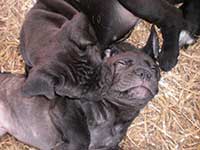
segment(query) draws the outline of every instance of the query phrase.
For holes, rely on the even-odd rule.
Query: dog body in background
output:
[[[134,15],[156,25],[161,28],[163,39],[162,51],[159,54],[158,58],[159,64],[162,70],[167,71],[171,70],[175,66],[177,62],[177,58],[179,55],[179,38],[181,31],[186,30],[190,32],[191,28],[194,26],[184,18],[182,13],[180,9],[176,8],[173,4],[183,2],[179,0],[169,0],[167,3],[167,0],[108,0],[110,1],[102,0],[87,0],[87,2],[84,0],[80,0],[76,2],[80,5],[82,11],[86,13],[92,23],[95,30],[98,38],[102,46],[106,46],[122,37],[132,29],[132,19],[133,15]],[[188,34],[189,40],[193,40]],[[126,24],[123,26],[120,24]],[[50,1],[48,0],[42,0],[45,1]],[[186,43],[189,41],[185,41]]]
[[[0,74],[0,130],[2,135],[8,132],[19,140],[43,150],[52,150],[50,149],[62,150],[118,150],[118,145],[125,134],[129,125],[138,114],[141,109],[158,93],[158,83],[160,76],[158,67],[154,60],[149,55],[151,55],[155,45],[155,38],[151,35],[148,44],[143,49],[144,52],[137,50],[127,43],[122,43],[111,47],[108,52],[102,63],[91,75],[86,87],[94,99],[99,99],[99,101],[94,100],[90,101],[83,99],[64,97],[58,97],[52,100],[49,100],[43,96],[38,96],[26,97],[21,94],[21,88],[24,84],[25,78],[9,74]],[[145,51],[148,55],[144,53]]]
[[[108,1],[96,0],[88,0],[87,2],[84,0],[80,0],[76,3],[80,3],[80,7],[82,7],[82,11],[86,13],[92,23],[97,35],[97,37],[102,45],[106,47],[108,45],[113,42],[120,39],[132,29],[133,25],[132,18],[136,16],[157,25],[161,30],[163,36],[164,42],[163,40],[162,50],[158,56],[159,64],[162,70],[167,71],[171,70],[175,66],[177,62],[177,58],[179,54],[179,47],[191,44],[195,42],[194,35],[198,35],[198,32],[200,32],[199,18],[200,2],[197,0],[112,0]],[[173,5],[179,4],[183,2],[183,6],[180,10]],[[49,1],[45,0],[43,1]]]

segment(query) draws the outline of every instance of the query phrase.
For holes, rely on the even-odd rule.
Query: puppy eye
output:
[[[155,71],[158,71],[159,70],[158,66],[154,65],[150,67],[152,68],[151,69]]]
[[[117,66],[118,66],[122,68],[123,66],[123,68],[128,67],[134,64],[133,60],[127,59],[123,60],[121,60],[117,62]]]
[[[160,79],[160,74],[159,67],[157,66],[152,66],[151,69],[157,76],[158,79]]]
[[[158,72],[157,71],[157,68],[155,67],[151,67],[151,71],[154,73]]]
[[[127,65],[126,61],[118,61],[117,64],[120,65]]]
[[[115,63],[115,71],[118,72],[121,70],[124,70],[127,66],[126,62],[124,61],[119,61]]]
[[[154,66],[152,66],[151,69],[155,71],[158,69]]]

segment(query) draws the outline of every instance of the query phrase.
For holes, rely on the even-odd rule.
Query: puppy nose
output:
[[[137,70],[136,68],[136,75],[140,77],[141,79],[146,80],[150,80],[152,76],[152,74],[147,70],[142,68],[138,68]]]

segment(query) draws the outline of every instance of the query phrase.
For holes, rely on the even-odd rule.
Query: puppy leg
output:
[[[183,10],[183,15],[185,19],[191,23],[189,28],[189,32],[194,36],[196,35],[200,35],[200,20],[199,22],[200,18],[200,1],[198,0],[188,0],[190,1],[185,1],[181,7],[182,12]]]
[[[7,133],[5,129],[1,127],[0,128],[0,138]]]
[[[52,99],[56,97],[55,91],[54,89],[55,85],[58,81],[58,79],[54,76],[47,72],[41,69],[33,69],[35,68],[31,69],[30,73],[27,79],[22,87],[22,95],[25,96],[29,96],[44,95],[50,99]]]
[[[183,15],[186,20],[190,22],[189,26],[188,31],[185,30],[181,31],[179,38],[179,47],[187,46],[193,44],[195,41],[194,35],[197,33],[198,23],[199,21],[198,17],[200,17],[199,13],[197,12],[200,12],[199,10],[200,6],[199,7],[200,3],[198,0],[195,1],[195,0],[184,1],[186,0],[167,0],[169,3],[174,5],[176,4],[183,3],[183,4],[180,9],[183,11]]]
[[[128,9],[135,15],[140,17],[150,22],[154,23],[160,27],[161,27],[161,31],[163,36],[164,42],[162,47],[162,51],[159,56],[159,60],[160,66],[162,70],[167,71],[171,70],[176,64],[177,62],[177,58],[179,54],[179,35],[181,31],[185,28],[187,28],[187,24],[182,15],[181,11],[177,8],[170,4],[166,1],[162,0],[119,0],[121,3],[123,5]]]
[[[192,37],[192,33],[188,32],[190,31],[182,30],[179,37],[179,47],[187,47],[187,46],[192,44],[195,43],[195,39]]]

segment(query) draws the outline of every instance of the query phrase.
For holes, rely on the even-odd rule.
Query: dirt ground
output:
[[[126,136],[121,144],[122,150],[200,150],[200,75],[200,40],[195,43],[196,44],[190,46],[186,49],[181,49],[178,65],[171,71],[166,73],[162,72],[162,77],[159,83],[159,93],[141,112],[139,116],[135,119],[130,127]],[[24,73],[24,64],[19,52],[19,32],[25,15],[28,10],[33,4],[33,0],[0,0],[0,67],[1,71],[8,71],[14,73]],[[139,47],[143,46],[146,42],[149,32],[149,24],[141,22],[135,29],[128,41]],[[0,150],[37,150],[35,149],[23,144],[18,141],[10,135],[6,135],[0,139]]]

